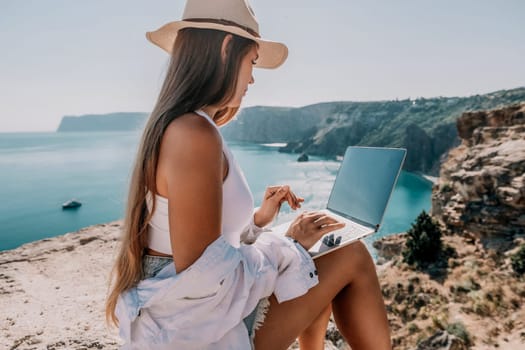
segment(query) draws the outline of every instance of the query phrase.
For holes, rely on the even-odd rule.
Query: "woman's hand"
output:
[[[311,248],[323,235],[330,232],[344,227],[345,223],[339,221],[323,212],[315,211],[310,212],[304,212],[297,216],[290,226],[285,235],[296,240],[307,250]]]
[[[278,213],[283,202],[287,201],[291,209],[295,210],[301,207],[301,202],[304,202],[304,198],[296,196],[290,189],[289,185],[285,185],[281,186],[270,186],[266,189],[261,206],[255,214],[254,219],[255,224],[260,227],[264,227],[272,221]]]

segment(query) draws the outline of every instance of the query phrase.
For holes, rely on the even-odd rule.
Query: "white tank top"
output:
[[[254,208],[254,200],[243,172],[239,166],[221,134],[223,149],[228,161],[228,173],[226,178],[223,183],[222,216],[222,221],[221,234],[233,247],[240,247],[240,236],[244,228],[249,224]],[[156,209],[149,224],[148,231],[148,244],[149,248],[162,253],[172,255],[170,239],[168,213],[168,199],[157,194],[155,195],[156,205]],[[201,110],[195,111],[195,113],[205,118],[218,130],[220,129],[211,118]],[[151,192],[149,192],[147,198],[147,205],[150,212],[152,207],[151,199]]]

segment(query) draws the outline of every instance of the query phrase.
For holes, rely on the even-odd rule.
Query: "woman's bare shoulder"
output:
[[[176,151],[186,152],[191,149],[203,152],[209,151],[212,149],[222,149],[222,139],[217,129],[205,118],[194,113],[187,113],[178,117],[169,124],[164,134],[161,147],[163,148],[166,146],[170,153]]]
[[[192,113],[188,113],[178,117],[169,124],[162,138],[157,166],[156,180],[158,193],[169,198],[169,184],[178,182],[177,176],[184,175],[178,171],[186,172],[190,169],[204,173],[210,176],[215,173],[222,175],[224,171],[221,160],[222,146],[222,139],[216,128],[207,120],[203,117]]]

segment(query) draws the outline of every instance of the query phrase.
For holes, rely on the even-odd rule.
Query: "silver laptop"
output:
[[[320,210],[334,217],[339,221],[345,222],[346,226],[341,229],[331,232],[323,236],[308,252],[315,258],[323,255],[378,231],[382,222],[386,208],[398,178],[406,156],[406,149],[398,148],[366,147],[350,146],[346,150],[342,163],[338,171],[328,202],[326,209]],[[272,228],[275,233],[284,234],[292,222],[290,221]]]

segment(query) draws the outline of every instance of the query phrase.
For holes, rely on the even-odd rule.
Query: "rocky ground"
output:
[[[104,318],[104,302],[106,294],[111,263],[115,256],[121,222],[97,225],[64,235],[27,244],[13,250],[0,252],[0,345],[0,349],[18,350],[41,349],[49,350],[56,349],[118,349],[120,342],[116,330],[107,327]],[[347,349],[334,326],[331,322],[328,332],[328,338],[335,342],[327,341],[326,349]],[[297,349],[297,343],[290,348]]]
[[[14,250],[0,252],[0,349],[88,349],[117,348],[118,338],[115,332],[107,329],[104,320],[104,301],[107,290],[108,271],[110,270],[119,231],[119,222],[94,226],[69,234],[27,244]]]
[[[445,243],[456,250],[457,256],[449,259],[447,268],[439,273],[430,274],[412,269],[401,261],[401,251],[405,237],[397,234],[376,243],[379,253],[378,272],[388,312],[395,349],[416,349],[417,344],[423,342],[418,349],[466,349],[465,342],[471,349],[525,349],[525,279],[516,277],[510,268],[508,256],[488,251],[475,239],[456,236],[445,236]],[[108,275],[115,252],[120,222],[97,225],[69,234],[28,244],[16,249],[0,253],[0,307],[2,311],[0,318],[0,349],[117,349],[119,342],[115,330],[107,328],[104,321],[104,301],[107,290]],[[348,349],[332,322],[327,332],[326,349]],[[430,337],[436,338],[443,329],[440,339],[449,342],[453,347],[422,347]]]
[[[485,248],[479,239],[473,237],[443,236],[444,243],[455,250],[454,256],[449,258],[445,268],[430,268],[425,271],[417,271],[403,262],[401,255],[405,240],[405,235],[395,235],[374,243],[380,255],[378,268],[382,290],[388,312],[395,349],[415,349],[416,345],[432,337],[440,336],[448,342],[449,346],[437,347],[425,347],[423,343],[416,349],[505,349],[512,350],[525,349],[525,276],[516,276],[510,265],[510,257],[518,248],[502,253]],[[523,244],[523,238],[517,238],[516,245]]]

